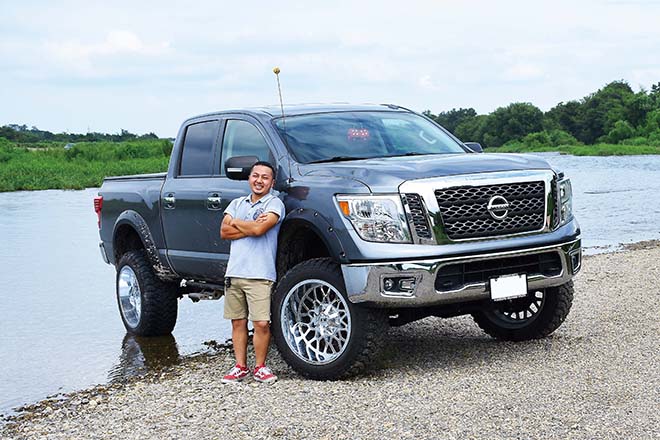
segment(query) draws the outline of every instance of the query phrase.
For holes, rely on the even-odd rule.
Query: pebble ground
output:
[[[100,387],[72,394],[62,401],[44,401],[31,407],[0,430],[0,438],[91,439],[159,439],[182,438],[211,439],[660,439],[660,357],[658,352],[660,331],[660,246],[656,243],[620,252],[587,257],[576,281],[576,297],[567,321],[552,336],[542,340],[519,343],[498,342],[482,333],[469,317],[446,319],[430,318],[390,331],[384,357],[366,374],[346,381],[320,382],[306,380],[288,368],[273,350],[270,363],[281,379],[271,387],[250,381],[236,385],[222,385],[218,379],[232,364],[231,352],[221,352],[203,360],[189,360],[176,367],[120,386]]]

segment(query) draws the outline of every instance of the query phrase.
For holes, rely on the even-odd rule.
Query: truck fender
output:
[[[340,263],[347,261],[345,252],[341,242],[335,230],[325,217],[320,212],[310,209],[299,208],[291,211],[287,214],[282,225],[279,236],[283,237],[293,229],[306,228],[312,231],[322,240],[332,259]]]
[[[131,227],[137,234],[141,240],[147,256],[157,277],[164,281],[171,281],[179,278],[170,265],[168,261],[160,258],[158,250],[147,223],[141,215],[133,210],[126,210],[119,215],[113,227],[113,251],[116,253],[120,228],[126,225]],[[115,254],[115,261],[118,261],[119,256]]]

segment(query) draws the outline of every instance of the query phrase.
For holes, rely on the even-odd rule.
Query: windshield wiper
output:
[[[344,156],[336,156],[331,158],[318,160],[307,162],[309,164],[321,163],[332,162],[344,161],[357,160],[369,159],[369,157],[364,157]]]

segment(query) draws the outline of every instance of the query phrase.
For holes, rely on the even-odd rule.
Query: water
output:
[[[0,193],[0,280],[0,414],[9,412],[11,408],[42,399],[49,395],[81,389],[96,384],[120,380],[143,372],[153,366],[173,363],[182,357],[206,351],[204,342],[212,340],[223,342],[230,337],[230,326],[222,317],[222,301],[204,301],[194,304],[187,297],[179,302],[179,316],[173,337],[154,340],[127,337],[118,313],[114,290],[115,272],[113,267],[103,262],[98,248],[99,236],[92,202],[97,190],[91,189],[82,191],[50,191]]]
[[[43,399],[49,395],[85,388],[95,384],[121,380],[161,366],[178,362],[183,357],[206,351],[205,341],[224,342],[230,335],[230,326],[222,317],[222,301],[193,303],[187,299],[179,301],[179,316],[173,336],[154,340],[129,337],[125,332],[118,314],[114,290],[114,268],[102,262],[98,249],[98,233],[92,205],[96,190],[60,191],[17,192],[0,194],[0,276],[0,414],[10,412],[13,407]],[[583,229],[583,244],[592,252],[613,249],[617,244],[660,238],[660,156],[594,157],[578,157],[543,154],[547,160],[571,177],[574,191],[574,209]]]
[[[554,153],[539,154],[556,168],[562,170],[571,179],[574,195],[573,208],[582,230],[583,239],[582,243],[588,253],[595,253],[617,249],[622,244],[660,238],[660,156],[584,157],[561,155]]]

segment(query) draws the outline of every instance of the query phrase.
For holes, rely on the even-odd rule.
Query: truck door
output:
[[[161,192],[161,210],[164,234],[170,262],[177,273],[187,278],[213,280],[220,280],[224,275],[222,252],[219,237],[219,229],[224,205],[223,180],[215,170],[219,170],[219,139],[224,123],[220,118],[190,124],[185,131],[183,145],[178,161],[178,167],[173,177],[167,179]]]
[[[233,117],[229,116],[226,121],[222,138],[222,144],[220,165],[220,177],[225,196],[222,201],[222,207],[223,211],[233,199],[247,195],[251,192],[247,181],[238,181],[229,179],[226,175],[225,164],[227,159],[237,156],[255,156],[264,161],[268,161],[277,169],[272,148],[258,125],[244,117],[240,116]],[[220,251],[228,257],[230,249],[230,240],[222,240],[218,237]]]

